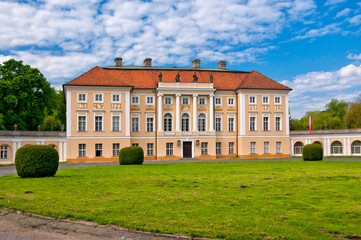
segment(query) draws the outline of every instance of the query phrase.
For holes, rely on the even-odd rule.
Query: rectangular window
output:
[[[146,104],[149,105],[153,105],[154,103],[154,97],[152,96],[147,96],[146,99]]]
[[[86,144],[80,144],[78,145],[79,157],[86,157]]]
[[[229,154],[234,154],[234,142],[229,142]]]
[[[228,106],[234,106],[234,99],[235,98],[232,97],[228,98]]]
[[[189,97],[182,97],[182,105],[189,105]]]
[[[250,131],[256,131],[256,117],[252,116],[250,118]]]
[[[281,153],[281,142],[276,142],[276,153],[279,154]]]
[[[165,97],[164,102],[165,105],[171,105],[172,103],[172,97]]]
[[[173,143],[166,143],[166,155],[169,156],[173,156]]]
[[[262,103],[265,104],[269,104],[269,97],[267,96],[263,96],[263,98],[261,99],[263,99]]]
[[[112,131],[116,132],[120,131],[120,116],[112,116]]]
[[[112,94],[112,102],[115,103],[120,103],[120,95],[118,94]]]
[[[95,156],[97,157],[101,157],[102,155],[102,144],[95,144]]]
[[[250,145],[250,153],[252,154],[256,154],[256,142],[251,142]]]
[[[281,117],[275,117],[275,130],[277,131],[281,131]]]
[[[152,117],[147,117],[146,123],[147,127],[147,132],[153,132],[154,130],[153,131],[154,127],[154,118]]]
[[[119,153],[120,145],[119,143],[113,143],[113,157],[118,157]]]
[[[269,154],[269,142],[264,142],[264,152],[265,154]]]
[[[249,104],[256,104],[256,97],[254,96],[250,96],[249,99]]]
[[[132,96],[131,100],[131,104],[135,105],[139,104],[139,96]]]
[[[206,98],[202,97],[200,97],[199,100],[199,105],[206,105]]]
[[[95,131],[103,131],[103,126],[102,128],[103,124],[103,117],[101,116],[95,116]]]
[[[216,142],[216,154],[219,154],[217,155],[221,154],[221,142]]]
[[[139,145],[139,143],[132,143],[132,146],[134,146],[138,147]]]
[[[132,132],[139,132],[139,117],[132,117],[132,121],[131,126]]]
[[[103,94],[95,94],[94,97],[94,102],[98,102],[99,103],[103,102]]]
[[[218,106],[222,106],[222,98],[220,97],[216,97],[215,100],[215,105]]]
[[[269,131],[269,117],[263,117],[263,131]]]
[[[275,104],[281,104],[281,97],[279,96],[275,96]]]
[[[3,145],[2,147],[1,145],[1,159],[7,159],[8,157],[8,147]]]
[[[79,93],[78,96],[78,102],[86,102],[86,94],[82,93]]]
[[[215,129],[217,132],[221,132],[222,130],[221,131],[222,127],[221,129],[222,122],[221,119],[222,121],[221,117],[216,117],[215,120]]]
[[[234,118],[232,117],[233,118],[228,118],[228,131],[230,132],[234,132]]]
[[[207,155],[208,153],[208,143],[206,142],[202,142],[201,145],[201,155]]]
[[[153,146],[154,146],[153,143],[147,143],[147,154],[148,156],[152,156],[154,155],[153,151],[154,153]]]
[[[85,132],[86,130],[86,116],[78,116],[78,131],[81,132]]]

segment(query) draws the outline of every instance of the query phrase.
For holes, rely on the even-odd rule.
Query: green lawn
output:
[[[295,239],[337,239],[332,234],[349,238],[353,235],[361,236],[361,161],[327,161],[315,162],[293,161],[250,161],[245,162],[174,163],[170,164],[152,164],[137,166],[109,166],[59,170],[55,177],[32,179],[22,179],[15,175],[0,177],[0,206],[58,218],[70,217],[94,221],[103,224],[115,224],[139,230],[215,238],[238,239],[272,239],[276,238]]]

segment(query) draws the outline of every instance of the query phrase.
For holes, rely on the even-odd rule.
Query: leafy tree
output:
[[[326,111],[332,114],[333,117],[339,117],[340,120],[343,121],[347,111],[348,107],[348,103],[343,100],[340,101],[336,99],[332,99],[331,102],[326,105]]]
[[[359,99],[359,102],[355,102],[351,104],[350,108],[347,112],[345,118],[345,125],[346,123],[349,128],[361,128],[361,99]]]
[[[42,130],[47,131],[60,131],[61,129],[61,125],[66,125],[66,106],[65,104],[63,91],[62,90],[60,91],[54,91],[54,93],[52,97],[51,96],[51,101],[50,108],[46,108],[45,111],[46,115],[43,122],[42,126]]]
[[[17,124],[19,130],[37,130],[38,125],[42,124],[44,117],[44,110],[47,108],[51,109],[51,97],[54,91],[41,73],[37,68],[32,68],[28,65],[24,65],[22,61],[18,61],[11,59],[0,65],[0,112],[3,116],[3,126],[7,129],[13,129],[15,124]]]

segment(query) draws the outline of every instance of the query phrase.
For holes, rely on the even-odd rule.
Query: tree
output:
[[[60,131],[61,129],[61,125],[66,125],[66,106],[65,104],[63,91],[62,90],[60,91],[55,91],[51,100],[51,105],[49,105],[53,108],[46,108],[45,111],[46,115],[42,124],[42,130],[47,131]]]
[[[332,99],[331,102],[326,105],[326,111],[331,113],[333,117],[339,117],[342,122],[343,122],[345,116],[347,111],[348,107],[349,104],[343,100],[340,101],[336,99]]]
[[[2,118],[4,127],[7,129],[13,129],[15,124],[17,124],[19,130],[37,130],[39,125],[43,122],[45,108],[51,108],[51,97],[54,91],[41,73],[37,68],[32,68],[28,65],[24,65],[22,61],[18,61],[11,59],[0,65],[0,112],[4,117]]]
[[[352,103],[350,108],[347,112],[345,118],[345,124],[350,128],[361,128],[361,99],[359,99],[359,102],[356,102]]]

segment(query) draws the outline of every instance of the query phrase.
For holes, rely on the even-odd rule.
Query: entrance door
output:
[[[183,142],[183,158],[192,158],[192,142]]]

